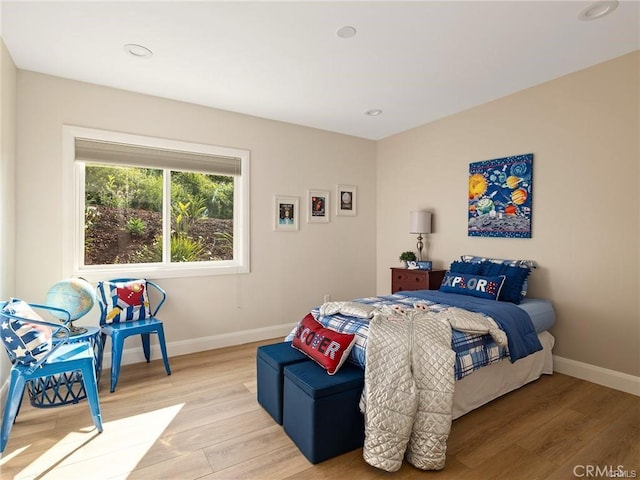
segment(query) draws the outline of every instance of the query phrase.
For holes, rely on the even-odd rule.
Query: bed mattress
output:
[[[554,308],[549,300],[528,298],[525,297],[518,306],[520,308],[529,314],[530,317],[537,333],[540,333],[549,330],[555,322],[556,317]]]

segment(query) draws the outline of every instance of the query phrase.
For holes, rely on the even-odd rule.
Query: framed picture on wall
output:
[[[297,231],[299,228],[299,197],[282,196],[276,195],[274,201],[274,231]]]
[[[532,202],[533,186],[533,153],[525,154],[471,163],[469,167],[467,220],[468,220],[468,236],[477,237],[494,237],[531,238],[532,233],[531,225],[533,206]]]
[[[357,216],[357,187],[350,185],[337,185],[336,190],[336,215],[341,216]]]
[[[307,223],[329,223],[330,191],[318,190],[309,190],[307,198]]]

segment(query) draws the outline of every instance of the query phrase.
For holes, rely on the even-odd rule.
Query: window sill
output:
[[[73,275],[81,277],[92,283],[113,278],[145,278],[152,279],[183,278],[205,276],[234,275],[250,273],[249,267],[232,262],[225,262],[225,264],[215,266],[207,265],[193,265],[185,266],[179,265],[170,267],[150,264],[139,265],[97,266],[84,267],[75,271]]]

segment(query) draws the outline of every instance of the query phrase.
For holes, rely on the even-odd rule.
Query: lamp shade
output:
[[[427,211],[410,211],[410,229],[409,233],[415,234],[426,233],[431,233],[431,213]]]

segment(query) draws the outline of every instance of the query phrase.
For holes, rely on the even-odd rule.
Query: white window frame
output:
[[[91,282],[117,277],[169,278],[247,273],[250,272],[250,152],[246,150],[108,131],[75,126],[65,125],[63,129],[63,180],[62,184],[64,212],[62,226],[63,253],[62,258],[64,271],[72,275],[81,276]],[[233,238],[234,260],[204,262],[174,263],[125,264],[111,265],[84,265],[84,208],[85,204],[84,191],[84,167],[76,159],[75,144],[76,138],[119,143],[161,149],[182,151],[224,157],[240,158],[241,174],[234,177],[234,199]],[[175,170],[180,171],[180,164],[175,164]]]

